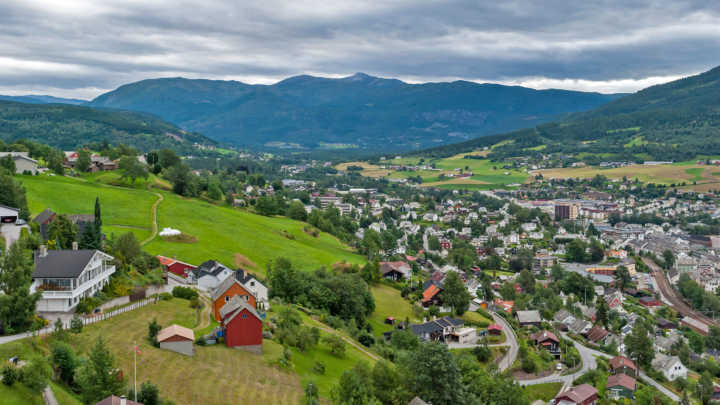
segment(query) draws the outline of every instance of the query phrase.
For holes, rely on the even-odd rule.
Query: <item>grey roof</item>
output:
[[[80,275],[95,254],[99,250],[48,250],[46,256],[40,257],[38,250],[34,254],[35,262],[35,269],[33,273],[33,278],[74,278]]]
[[[408,405],[429,405],[429,404],[418,397],[416,397],[412,399]]]
[[[217,275],[224,271],[224,270],[229,269],[221,263],[215,260],[209,260],[199,265],[196,270],[198,279],[199,278],[205,275],[211,275],[217,277]]]
[[[33,219],[33,221],[39,223],[43,223],[50,219],[55,213],[56,212],[54,212],[48,208],[44,210]]]
[[[15,160],[20,159],[24,159],[38,164],[37,160],[30,158],[28,152],[0,152],[0,158],[3,158],[9,155],[10,156]]]
[[[80,222],[94,222],[95,218],[93,214],[75,214],[73,215],[69,215],[68,217],[70,221],[74,224],[78,224]]]
[[[679,363],[682,364],[677,356],[668,356],[660,353],[656,353],[654,359],[651,364],[654,369],[666,370],[674,366],[675,363]]]
[[[529,310],[527,311],[517,311],[516,314],[519,323],[537,323],[541,322],[541,316],[538,310]]]
[[[230,275],[219,284],[218,285],[213,292],[211,297],[214,302],[216,300],[234,284],[237,283],[241,285],[246,291],[252,295],[257,299],[256,294],[248,288],[243,283],[238,280],[238,272],[235,272],[235,275]]]
[[[444,330],[444,328],[454,326],[460,326],[464,324],[464,321],[459,319],[447,317],[444,317],[439,319],[424,323],[423,324],[411,325],[411,330],[414,334],[419,335],[430,334]]]
[[[234,317],[244,309],[246,309],[252,314],[259,319],[262,319],[258,312],[242,298],[238,295],[234,295],[223,307],[220,308],[219,313],[225,324],[229,323]],[[226,321],[224,318],[229,315],[230,315]]]

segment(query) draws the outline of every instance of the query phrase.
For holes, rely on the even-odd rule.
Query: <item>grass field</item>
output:
[[[679,186],[684,181],[688,187],[693,186],[692,182],[697,182],[697,186],[705,184],[714,184],[713,188],[720,188],[720,182],[712,173],[718,170],[713,166],[690,164],[681,161],[682,164],[652,165],[633,165],[619,168],[605,169],[594,167],[549,169],[537,171],[542,174],[544,178],[590,178],[599,174],[612,179],[621,179],[625,177],[632,180],[636,178],[642,182],[649,182],[668,185],[675,184]]]
[[[33,392],[21,384],[16,382],[12,387],[8,387],[4,384],[0,384],[0,403],[3,405],[42,405],[45,403],[41,395]],[[63,402],[59,405],[65,405]],[[69,405],[73,405],[71,402]]]
[[[74,214],[93,214],[95,196],[100,197],[103,217],[103,231],[107,234],[119,234],[131,231],[142,241],[152,234],[152,205],[159,199],[155,193],[161,193],[164,199],[158,206],[158,228],[172,227],[198,239],[196,243],[167,242],[157,237],[145,247],[150,253],[171,256],[175,255],[181,260],[196,264],[211,259],[219,260],[229,266],[235,266],[236,255],[254,271],[264,273],[267,263],[281,255],[288,258],[304,270],[311,270],[343,261],[354,263],[363,263],[364,259],[350,250],[330,234],[322,233],[316,238],[303,231],[304,223],[281,217],[264,217],[240,210],[212,204],[196,199],[183,198],[154,186],[163,187],[162,180],[151,178],[153,189],[112,187],[98,182],[113,182],[117,180],[117,173],[112,176],[103,173],[90,175],[83,179],[54,176],[24,176],[20,177],[26,189],[29,207],[34,216],[47,207],[59,213]]]
[[[547,402],[554,398],[558,393],[562,386],[562,383],[548,383],[544,384],[541,384],[526,386],[525,389],[529,399],[532,401],[539,400]]]
[[[384,322],[387,317],[393,317],[398,321],[405,321],[406,317],[412,322],[416,321],[413,315],[412,304],[401,297],[400,291],[386,285],[380,284],[372,287],[372,292],[376,306],[375,310],[368,320],[373,328],[374,335],[379,337],[385,332],[392,330],[393,326],[389,325]]]
[[[394,171],[364,162],[350,162],[341,164],[335,167],[340,170],[344,170],[351,165],[361,166],[365,169],[360,172],[363,176],[374,177],[403,178],[420,176],[423,180],[422,186],[456,189],[483,189],[504,188],[511,184],[521,184],[527,180],[528,175],[524,170],[502,169],[503,163],[491,161],[487,159],[463,159],[466,155],[481,156],[486,156],[491,150],[478,150],[441,159],[433,159],[418,157],[408,157],[386,160],[382,165],[435,165],[436,170],[404,171]],[[474,173],[470,178],[458,178],[454,177],[441,179],[440,175],[451,175],[456,176],[462,170]]]

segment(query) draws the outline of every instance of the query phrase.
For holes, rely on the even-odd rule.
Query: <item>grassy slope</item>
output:
[[[41,395],[33,392],[21,384],[16,382],[12,387],[8,387],[4,384],[0,384],[0,403],[3,405],[43,405],[44,403]],[[65,405],[63,402],[61,405]],[[74,405],[71,402],[70,405]]]
[[[86,181],[56,176],[26,176],[20,177],[27,190],[29,207],[32,213],[36,214],[48,207],[60,213],[77,214],[93,214],[95,196],[99,196],[102,204],[104,232],[119,234],[132,230],[141,241],[151,235],[151,206],[158,199],[154,192],[160,192],[165,196],[158,209],[158,220],[159,228],[170,226],[198,238],[198,243],[188,244],[166,242],[158,237],[146,247],[149,252],[171,256],[176,254],[179,259],[196,264],[209,259],[217,259],[230,266],[234,266],[234,253],[240,253],[256,263],[258,272],[264,272],[267,262],[280,256],[288,257],[303,269],[313,269],[343,261],[358,263],[363,261],[362,257],[353,253],[331,235],[322,233],[316,239],[303,231],[304,223],[279,217],[269,218],[226,207],[213,205],[196,199],[186,199],[161,190],[151,192],[140,188],[144,183],[137,184],[135,189],[110,187],[95,181],[113,181],[107,174],[87,176]],[[294,236],[293,241],[282,234],[283,230]],[[161,183],[155,179],[149,179],[154,183]]]
[[[376,308],[372,315],[368,319],[373,328],[374,335],[381,336],[385,332],[392,330],[393,326],[383,323],[387,317],[393,317],[398,321],[403,321],[408,317],[411,322],[415,321],[412,310],[412,305],[407,301],[401,297],[400,291],[386,285],[380,284],[372,287],[372,291],[375,301]]]
[[[547,383],[545,384],[531,385],[524,388],[528,396],[531,401],[540,400],[545,401],[549,401],[555,397],[559,391],[562,386],[562,383]]]

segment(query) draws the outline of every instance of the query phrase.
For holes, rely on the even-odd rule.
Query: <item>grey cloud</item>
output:
[[[483,81],[522,83],[530,77],[559,82],[567,79],[593,82],[601,91],[605,82],[631,79],[639,82],[647,77],[671,77],[700,72],[716,65],[720,39],[720,5],[699,1],[647,0],[630,1],[614,0],[584,2],[515,0],[487,2],[474,0],[430,1],[320,1],[286,2],[270,0],[261,2],[179,1],[138,2],[69,0],[65,9],[50,1],[43,5],[40,0],[28,2],[12,1],[0,4],[0,91],[45,88],[86,95],[90,89],[110,89],[128,82],[152,77],[175,76],[242,79],[269,82],[294,74],[342,75],[360,71],[387,77],[411,78],[416,81],[455,78]]]

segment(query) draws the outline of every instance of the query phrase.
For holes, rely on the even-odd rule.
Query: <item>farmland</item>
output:
[[[275,258],[282,256],[288,257],[301,269],[311,270],[343,261],[354,263],[363,263],[363,258],[350,250],[330,234],[322,233],[315,237],[302,230],[307,224],[282,217],[264,217],[246,211],[209,203],[198,199],[184,198],[158,188],[152,190],[111,186],[103,183],[114,181],[107,175],[101,177],[92,176],[82,179],[53,176],[24,176],[20,178],[26,190],[30,210],[34,216],[46,208],[65,214],[93,214],[95,196],[101,199],[103,218],[103,231],[109,235],[113,233],[117,235],[130,231],[141,241],[152,235],[152,206],[158,199],[158,192],[163,198],[157,209],[158,228],[173,227],[194,238],[194,243],[172,242],[157,237],[144,247],[151,253],[170,256],[174,255],[187,262],[198,264],[206,260],[215,259],[233,267],[239,261],[253,271],[263,273],[268,263]],[[162,180],[149,180],[148,185],[163,187]]]
[[[720,170],[714,166],[698,165],[694,162],[683,162],[674,164],[654,165],[634,165],[617,168],[605,169],[596,167],[564,168],[541,170],[533,172],[533,174],[541,174],[545,178],[590,178],[599,174],[612,179],[621,179],[625,177],[631,180],[636,179],[645,183],[650,182],[658,184],[681,186],[682,182],[686,184],[687,188],[696,188],[702,186],[709,188],[720,188],[720,179],[714,174]]]
[[[380,165],[375,165],[364,162],[350,162],[335,166],[340,170],[344,170],[353,165],[363,167],[359,174],[370,177],[386,177],[392,179],[398,179],[421,176],[423,182],[420,186],[459,189],[477,189],[481,190],[507,187],[511,185],[524,183],[529,175],[523,170],[502,168],[507,164],[500,162],[492,162],[487,159],[466,159],[465,156],[486,156],[488,150],[460,154],[442,159],[428,159],[420,157],[401,158],[382,161]],[[435,166],[430,170],[406,171],[388,169],[392,165],[423,166]],[[466,172],[473,172],[471,177],[458,177],[458,175]]]

